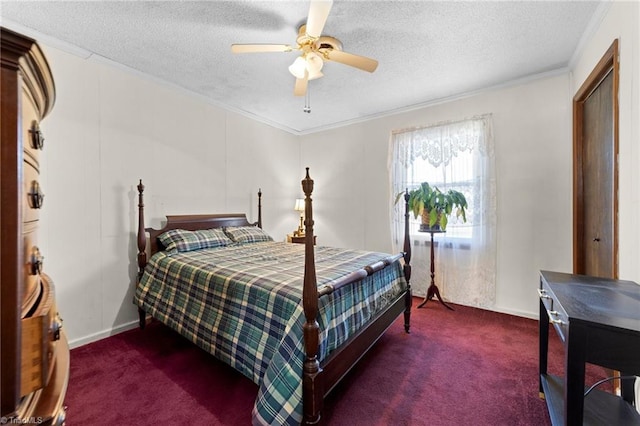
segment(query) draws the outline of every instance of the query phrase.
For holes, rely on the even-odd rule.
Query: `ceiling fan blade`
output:
[[[327,54],[328,59],[333,61],[347,65],[366,71],[370,72],[374,72],[378,65],[378,61],[373,59],[345,52],[338,50],[329,50]]]
[[[310,7],[306,25],[306,34],[315,38],[320,37],[330,11],[332,6],[332,0],[311,0]]]
[[[289,52],[293,50],[293,46],[282,44],[232,44],[231,49],[232,53],[248,53],[271,52]]]
[[[308,73],[305,69],[305,73],[304,78],[297,78],[295,83],[294,90],[294,95],[297,96],[303,96],[306,94],[308,83]]]

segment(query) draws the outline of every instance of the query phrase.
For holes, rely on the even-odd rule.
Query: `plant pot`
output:
[[[428,223],[422,223],[419,228],[419,232],[428,232],[435,231],[440,232],[440,225],[437,224],[432,227],[430,227]]]
[[[430,219],[429,214],[429,212],[425,209],[424,208],[421,217],[421,223],[419,229],[420,233],[421,232],[440,231],[440,224],[439,226],[440,218],[440,214],[438,215],[438,219],[434,225],[433,226],[429,226]]]

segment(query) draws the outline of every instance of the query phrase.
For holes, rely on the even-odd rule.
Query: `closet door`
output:
[[[618,271],[617,252],[618,248],[617,231],[618,182],[617,177],[618,137],[618,44],[616,39],[574,98],[574,273],[610,278],[617,278]]]

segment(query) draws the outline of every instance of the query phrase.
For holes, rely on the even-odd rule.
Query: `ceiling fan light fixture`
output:
[[[297,58],[296,59],[291,66],[290,64],[289,69],[290,73],[297,78],[300,79],[304,78],[305,74],[305,70],[307,67],[307,61],[301,56]]]
[[[324,74],[320,71],[316,71],[318,72],[309,72],[308,76],[308,80],[312,80],[320,78],[324,76]]]
[[[301,53],[288,68],[289,72],[296,78],[294,88],[294,96],[303,96],[308,93],[308,81],[323,77],[322,69],[325,61],[332,61],[370,72],[374,72],[379,64],[377,60],[342,51],[342,42],[335,37],[321,34],[332,6],[333,0],[310,0],[310,7],[306,22],[298,27],[298,35],[296,39],[296,45],[278,44],[232,44],[231,52],[238,53],[261,52],[289,52],[296,50]]]
[[[320,72],[323,67],[324,62],[321,56],[317,53],[313,52],[309,52],[306,56],[307,68],[310,74],[315,74]]]
[[[310,52],[305,55],[296,58],[292,65],[288,68],[291,74],[299,79],[305,78],[305,69],[308,73],[308,80],[311,80],[319,78],[323,76],[321,69],[323,68],[324,62],[321,56],[318,53]]]

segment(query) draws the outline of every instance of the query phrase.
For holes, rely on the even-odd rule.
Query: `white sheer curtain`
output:
[[[406,188],[413,189],[425,180],[443,191],[454,189],[464,193],[468,202],[467,223],[451,218],[445,233],[435,235],[434,241],[435,259],[435,281],[443,298],[450,302],[479,307],[492,307],[495,302],[496,258],[496,213],[495,162],[491,121],[491,114],[459,121],[440,123],[426,127],[394,131],[391,137],[389,163],[392,198]],[[420,217],[415,220],[411,213],[412,269],[411,283],[414,295],[424,296],[430,283],[430,234],[418,232]],[[402,250],[404,234],[404,203],[402,199],[395,206],[392,199],[392,237],[395,251]]]

